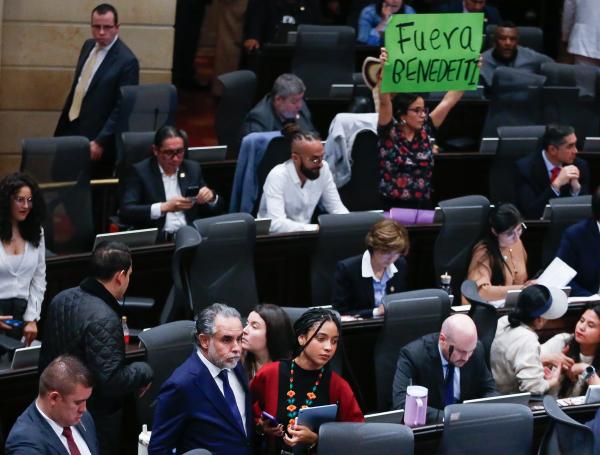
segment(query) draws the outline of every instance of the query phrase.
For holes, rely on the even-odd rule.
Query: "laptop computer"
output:
[[[513,394],[482,398],[469,400],[466,400],[462,403],[507,403],[527,405],[530,401],[531,393],[529,392],[519,393]]]
[[[396,410],[384,412],[369,414],[364,416],[366,423],[391,423],[402,424],[404,416],[404,409],[399,409],[401,410]]]
[[[15,350],[11,364],[11,369],[16,369],[32,367],[37,366],[38,364],[41,347],[41,343],[36,345],[27,347],[19,348]]]
[[[504,303],[504,308],[514,308],[518,300],[520,294],[522,290],[508,290]],[[561,289],[565,292],[566,296],[569,297],[570,296],[571,288],[572,287],[568,286]]]
[[[93,247],[94,250],[100,242],[107,241],[116,241],[124,243],[129,247],[147,246],[155,244],[158,233],[158,228],[149,228],[147,229],[133,230],[111,233],[105,233],[96,235]]]
[[[269,218],[256,218],[255,221],[256,233],[257,237],[259,235],[268,235],[269,233],[271,223],[271,219]]]

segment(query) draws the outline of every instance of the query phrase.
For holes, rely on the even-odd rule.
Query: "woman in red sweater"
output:
[[[284,360],[266,365],[257,373],[250,385],[253,402],[253,411],[259,433],[265,433],[267,454],[279,454],[282,448],[303,444],[308,447],[315,447],[319,435],[310,428],[294,424],[300,408],[338,403],[337,421],[354,422],[363,422],[364,418],[362,412],[348,383],[330,368],[329,362],[335,354],[341,333],[340,321],[335,313],[329,310],[316,308],[308,310],[293,324],[297,340],[296,356],[291,360]],[[280,424],[275,425],[262,418],[263,410],[275,417]]]

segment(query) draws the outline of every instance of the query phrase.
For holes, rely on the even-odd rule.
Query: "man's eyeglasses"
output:
[[[17,205],[23,206],[28,205],[30,208],[33,204],[33,199],[30,197],[27,198],[22,196],[13,196],[13,199]]]
[[[316,157],[312,158],[308,158],[308,161],[312,163],[313,164],[317,165],[322,163],[324,159],[322,158],[324,157]]]
[[[179,157],[183,155],[185,151],[185,149],[181,148],[180,149],[170,150],[160,150],[160,153],[165,156],[172,159],[172,158]]]
[[[424,115],[426,116],[429,115],[429,109],[427,108],[422,108],[418,107],[420,108],[408,108],[407,111],[413,112],[419,116]]]

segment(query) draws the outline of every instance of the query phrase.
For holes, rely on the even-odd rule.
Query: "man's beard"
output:
[[[312,170],[305,167],[303,163],[301,163],[300,171],[307,179],[312,180],[316,180],[320,175],[320,168],[319,168]]]
[[[219,368],[223,369],[227,368],[232,369],[236,367],[239,360],[239,356],[229,360],[225,359],[219,357],[214,346],[212,342],[209,345],[207,356],[209,361]]]

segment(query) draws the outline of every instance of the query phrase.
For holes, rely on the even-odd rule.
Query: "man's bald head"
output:
[[[469,360],[477,345],[477,329],[472,319],[466,315],[461,314],[457,314],[449,317],[443,322],[439,338],[439,343],[442,353],[446,360],[458,367],[462,367]]]

